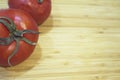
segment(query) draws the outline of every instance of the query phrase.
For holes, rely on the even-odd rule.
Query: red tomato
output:
[[[38,29],[37,24],[29,14],[21,10],[13,9],[3,9],[5,10],[0,10],[0,66],[6,67],[10,66],[14,66],[20,63],[29,57],[33,51],[35,47],[35,43],[37,42],[38,38],[38,31],[37,33]],[[31,45],[30,43],[31,41]],[[18,51],[17,49],[18,47]],[[8,39],[5,39],[6,38]]]
[[[8,3],[10,8],[12,8],[21,9],[26,11],[32,15],[35,20],[38,24],[41,24],[47,19],[50,14],[51,10],[51,0],[8,0],[9,2]]]

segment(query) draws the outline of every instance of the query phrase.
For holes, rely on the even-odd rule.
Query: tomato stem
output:
[[[28,44],[30,45],[34,45],[32,46],[36,45],[36,43],[29,40],[23,36],[25,33],[34,34],[38,34],[40,33],[32,30],[17,30],[15,24],[14,23],[10,18],[6,17],[1,17],[0,19],[0,23],[2,23],[8,30],[10,32],[9,37],[5,38],[0,38],[0,45],[10,45],[14,40],[16,42],[16,46],[14,51],[8,56],[8,65],[11,66],[12,66],[11,62],[10,61],[12,57],[16,54],[19,48],[19,42],[22,40]]]
[[[8,18],[3,16],[4,17],[0,17],[0,23],[1,23],[6,26],[10,33],[16,30],[16,28],[11,19]]]
[[[16,47],[14,51],[10,54],[12,55],[9,55],[8,60],[8,65],[11,66],[12,66],[12,65],[10,61],[12,57],[16,54],[19,48],[19,43],[20,39],[15,39],[16,43]]]
[[[44,0],[37,0],[39,1],[37,2],[41,4],[43,1]]]

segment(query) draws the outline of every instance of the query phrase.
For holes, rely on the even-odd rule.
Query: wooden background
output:
[[[41,32],[37,46],[34,52],[31,57],[21,64],[14,67],[8,68],[4,68],[0,67],[0,80],[120,80],[120,0],[52,0],[52,11],[51,15],[45,23],[39,27],[40,32]],[[7,0],[0,0],[0,8],[7,8]]]

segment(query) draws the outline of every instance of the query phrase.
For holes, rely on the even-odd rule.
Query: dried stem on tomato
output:
[[[36,45],[36,43],[29,40],[23,36],[23,35],[27,33],[32,34],[38,34],[40,33],[32,30],[18,30],[16,29],[16,25],[14,23],[10,18],[3,16],[4,17],[0,17],[0,23],[1,23],[8,29],[9,33],[10,33],[8,37],[4,38],[0,38],[0,45],[4,45],[2,46],[8,45],[12,43],[14,40],[16,42],[16,46],[14,51],[8,56],[8,62],[9,66],[13,66],[12,65],[10,61],[12,57],[16,54],[19,48],[19,42],[22,40],[26,42],[27,44],[35,46],[33,45]]]

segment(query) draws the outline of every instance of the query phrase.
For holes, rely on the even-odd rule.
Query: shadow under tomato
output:
[[[36,66],[40,60],[41,56],[41,49],[39,45],[40,44],[37,44],[35,49],[32,55],[26,60],[20,64],[12,67],[5,68],[4,71],[5,72],[6,70],[7,74],[9,75],[12,75],[13,77],[22,75]],[[1,73],[0,75],[2,75]],[[39,50],[39,51],[38,52],[38,50]],[[6,74],[6,73],[5,73],[5,74]]]
[[[10,74],[5,68],[1,67],[0,68],[0,79],[5,80],[12,80],[12,78],[7,76]]]
[[[44,33],[42,34],[47,33],[51,30],[52,30],[53,26],[53,21],[54,23],[53,18],[53,16],[52,15],[41,25],[39,25],[39,29],[40,33]]]

